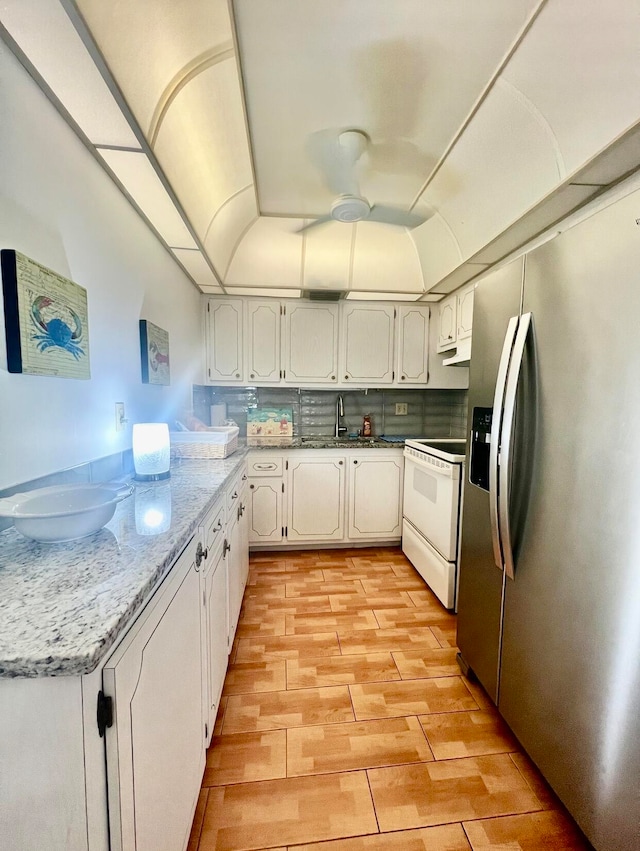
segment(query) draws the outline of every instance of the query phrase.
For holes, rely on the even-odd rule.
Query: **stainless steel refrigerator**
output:
[[[490,694],[512,730],[598,851],[638,851],[640,838],[640,190],[616,201],[532,252],[481,281],[475,293],[469,400],[470,454],[465,485],[458,615],[458,643],[462,658]]]

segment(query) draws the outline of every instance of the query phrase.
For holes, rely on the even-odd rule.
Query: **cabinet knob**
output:
[[[241,479],[242,481],[246,481],[248,477],[246,476],[248,475],[244,474],[243,475]]]
[[[254,484],[250,484],[249,487],[250,489],[254,489],[255,487],[255,485]]]
[[[334,375],[332,375],[331,378],[331,380],[335,381],[336,380],[336,376]]]
[[[349,380],[349,376],[347,375],[344,376],[345,380]]]
[[[344,461],[343,463],[343,460],[339,460],[339,465],[343,465]]]
[[[405,375],[401,375],[401,380],[406,380],[406,376]]]
[[[201,542],[198,542],[195,557],[195,563],[196,571],[198,571],[204,558],[207,558],[204,554],[204,550]]]
[[[252,373],[250,375],[251,380],[252,379],[256,376]]]
[[[234,500],[238,498],[238,493],[236,492],[235,491],[231,498],[232,499]]]
[[[357,459],[356,461],[355,459],[353,462],[354,465],[357,465],[358,463]]]
[[[223,557],[225,557],[227,553],[231,550],[231,546],[225,538],[225,540],[223,546]]]
[[[240,373],[236,373],[235,376],[236,378],[240,378]]]

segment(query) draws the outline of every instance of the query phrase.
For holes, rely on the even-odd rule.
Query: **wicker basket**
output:
[[[229,456],[237,449],[239,428],[235,427],[213,427],[204,432],[170,432],[171,458],[210,459],[220,459]]]

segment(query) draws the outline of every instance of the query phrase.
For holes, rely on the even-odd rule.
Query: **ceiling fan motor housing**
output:
[[[332,218],[338,221],[347,223],[360,221],[367,218],[371,212],[371,208],[367,200],[359,196],[351,195],[344,195],[335,200],[331,208],[331,214]]]

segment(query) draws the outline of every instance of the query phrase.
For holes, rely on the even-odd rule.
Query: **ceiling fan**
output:
[[[414,228],[426,221],[424,216],[395,207],[377,204],[371,205],[367,199],[360,194],[356,173],[356,164],[368,146],[369,138],[365,133],[359,130],[352,129],[341,132],[333,144],[327,144],[320,133],[322,150],[316,145],[315,154],[320,166],[327,178],[327,182],[331,189],[339,193],[331,206],[330,213],[316,219],[298,230],[299,233],[332,221],[352,223],[364,220],[410,228]]]

